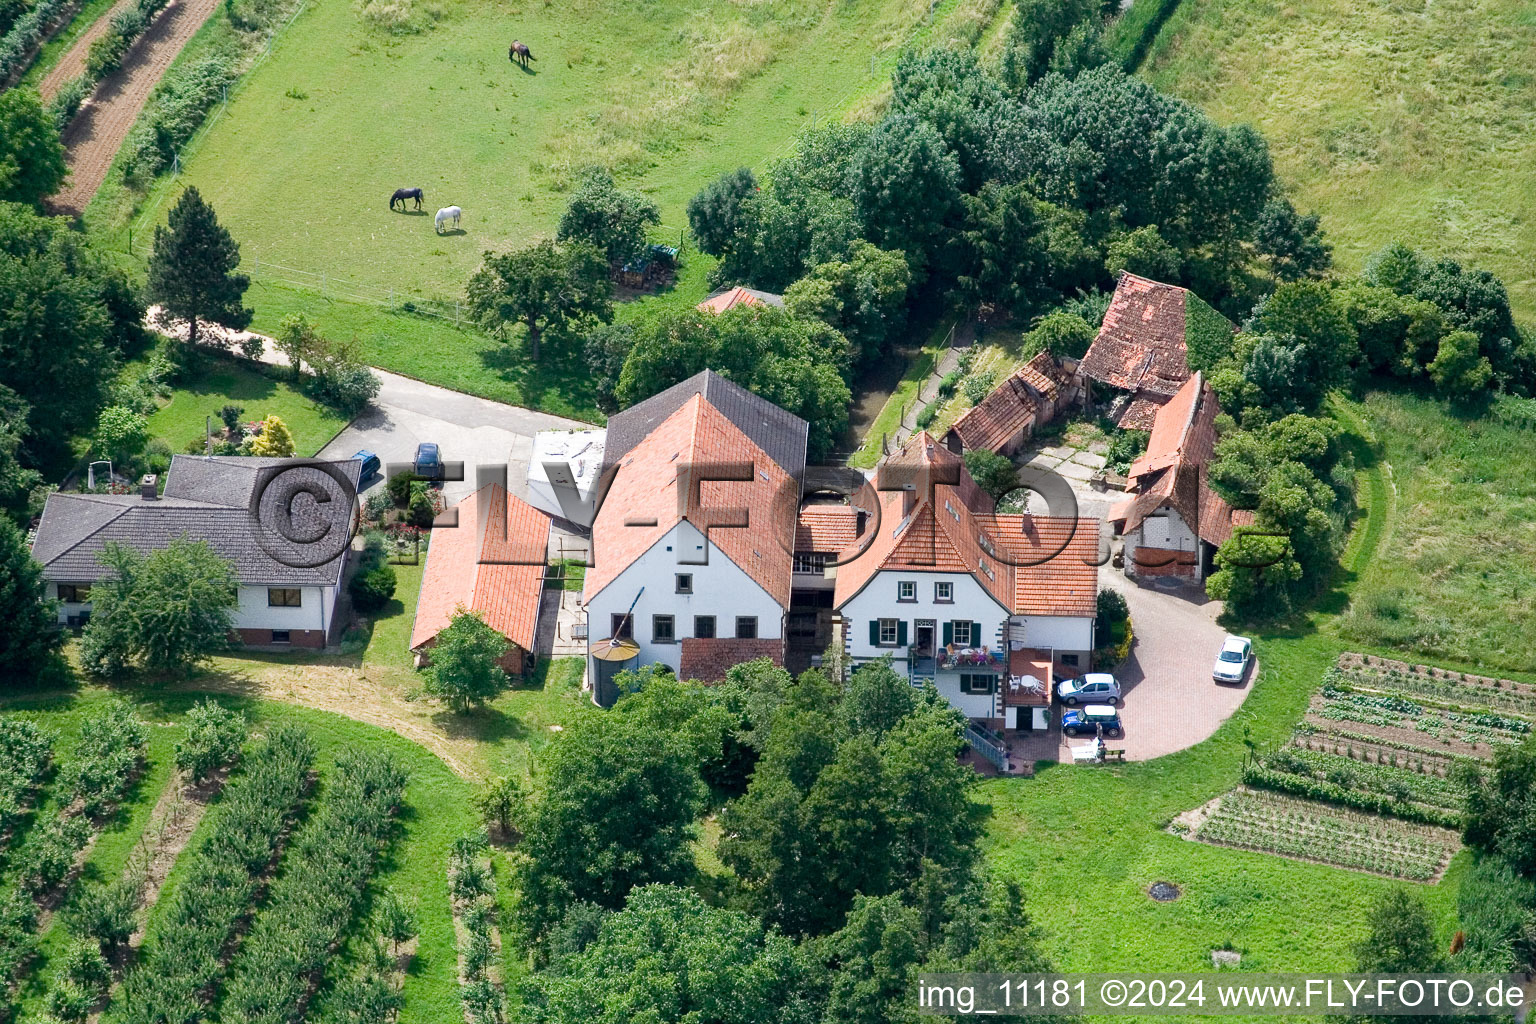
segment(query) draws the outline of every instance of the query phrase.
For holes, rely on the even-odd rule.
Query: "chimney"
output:
[[[158,499],[158,492],[157,483],[158,479],[156,474],[147,474],[141,479],[140,486],[140,494],[142,500],[150,501]]]

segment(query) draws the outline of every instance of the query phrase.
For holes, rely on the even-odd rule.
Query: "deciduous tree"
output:
[[[430,651],[431,665],[427,672],[426,689],[430,693],[445,699],[456,712],[463,713],[494,698],[507,688],[507,675],[498,662],[511,647],[506,638],[491,627],[479,615],[461,608],[452,615],[449,625],[440,632]]]
[[[0,618],[0,664],[8,665],[7,674],[18,682],[32,680],[54,657],[62,638],[57,615],[57,606],[48,595],[48,586],[42,575],[42,568],[32,557],[24,535],[9,518],[0,515],[0,607],[6,610]]]
[[[646,229],[660,222],[660,212],[657,204],[636,192],[618,188],[607,169],[595,168],[586,173],[558,225],[557,238],[559,242],[588,241],[604,252],[611,267],[619,267],[643,254],[647,243]]]
[[[35,205],[60,190],[68,173],[58,127],[35,89],[16,87],[0,93],[0,200]]]
[[[561,244],[545,240],[519,250],[499,254],[486,252],[482,266],[469,281],[468,295],[472,312],[489,329],[503,333],[514,324],[524,327],[530,357],[536,362],[541,358],[541,344],[546,336],[563,344],[575,340],[583,330],[612,320],[612,290],[607,259],[602,250],[586,240]]]

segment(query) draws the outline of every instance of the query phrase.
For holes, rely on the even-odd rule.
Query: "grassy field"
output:
[[[925,2],[771,0],[749,5],[719,0],[693,4],[546,2],[508,10],[446,0],[426,31],[391,35],[365,25],[353,3],[313,0],[253,73],[168,191],[196,184],[245,247],[246,258],[353,283],[384,300],[388,291],[456,297],[485,249],[506,247],[552,232],[572,180],[585,165],[604,164],[657,200],[665,214],[663,236],[677,237],[687,200],[714,175],[741,164],[760,166],[816,118],[840,108],[884,78],[897,49],[928,12]],[[422,185],[428,198],[424,213],[390,213],[388,194],[402,185]],[[97,228],[119,228],[127,207],[107,195],[87,216]],[[454,203],[466,211],[461,232],[434,236],[431,212]],[[529,43],[538,59],[527,72],[508,63],[505,50],[514,35]]]
[[[1504,279],[1519,317],[1536,319],[1536,221],[1529,204],[1536,191],[1536,4],[1528,0],[1185,0],[1159,37],[1143,71],[1157,85],[1198,103],[1220,121],[1250,121],[1264,131],[1281,179],[1293,188],[1298,207],[1319,209],[1341,269],[1356,270],[1371,251],[1396,240],[1489,269]]]
[[[205,436],[205,417],[212,415],[215,430],[221,430],[219,411],[226,403],[243,406],[242,422],[250,422],[273,414],[281,418],[291,430],[298,455],[313,455],[346,426],[348,419],[316,402],[273,374],[258,371],[230,359],[204,359],[196,372],[187,374],[188,382],[178,385],[159,410],[149,417],[150,436],[165,440],[175,452],[181,452],[189,440]],[[141,367],[136,362],[123,371],[131,376]]]
[[[1529,628],[1529,608],[1536,595],[1536,441],[1536,402],[1502,398],[1483,417],[1457,413],[1439,401],[1409,394],[1377,392],[1366,397],[1362,411],[1382,440],[1398,486],[1399,513],[1383,551],[1365,571],[1341,627],[1346,635],[1367,643],[1505,670],[1536,672],[1536,639]]]

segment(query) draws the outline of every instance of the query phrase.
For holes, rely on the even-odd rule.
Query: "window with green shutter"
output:
[[[945,621],[942,627],[943,643],[946,648],[954,643],[954,623],[951,621]]]
[[[904,620],[900,620],[897,625],[897,638],[896,642],[897,646],[906,646],[908,643],[908,623]]]
[[[871,620],[869,623],[869,642],[871,646],[878,646],[880,643],[880,624],[879,620]]]

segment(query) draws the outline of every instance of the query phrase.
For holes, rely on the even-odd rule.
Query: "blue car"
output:
[[[413,469],[416,476],[426,479],[439,479],[443,473],[443,467],[440,457],[439,446],[435,443],[425,442],[418,445],[415,456]]]
[[[1068,710],[1063,713],[1061,721],[1062,732],[1067,736],[1096,735],[1100,726],[1103,730],[1103,735],[1110,738],[1120,738],[1123,734],[1122,722],[1115,708],[1105,704],[1091,704],[1079,709]]]
[[[380,457],[374,452],[367,450],[359,450],[351,458],[361,463],[359,482],[369,479],[373,475],[381,471],[382,465]]]

